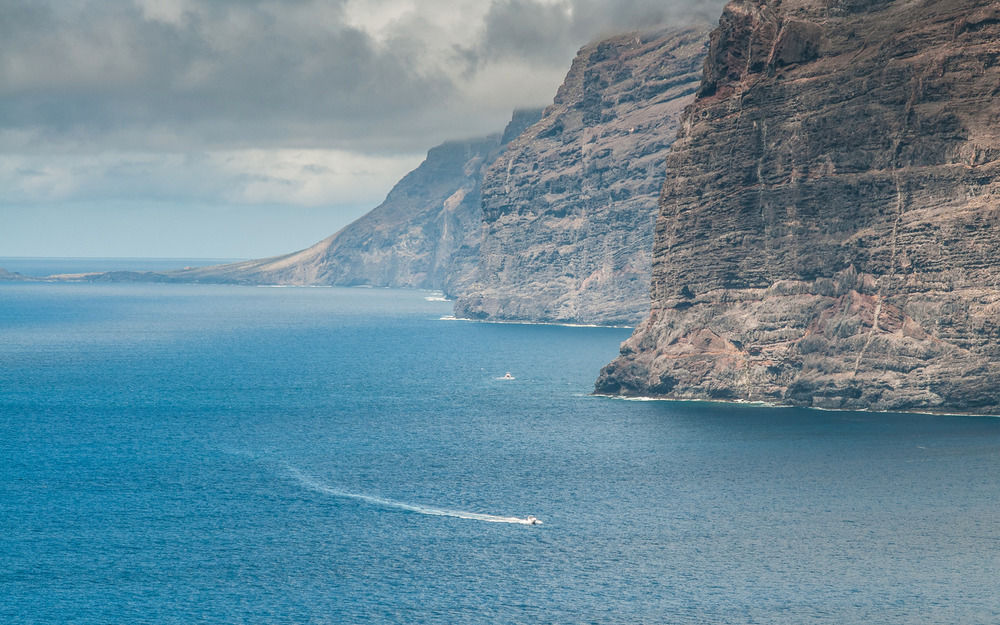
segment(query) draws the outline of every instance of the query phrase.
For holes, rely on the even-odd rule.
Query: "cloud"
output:
[[[33,132],[36,145],[87,143],[99,148],[159,150],[264,147],[335,148],[368,151],[417,151],[450,137],[495,131],[512,107],[548,103],[576,48],[602,33],[652,25],[716,9],[721,2],[558,0],[367,0],[32,0],[0,0],[0,129]],[[492,94],[484,86],[502,71],[529,78],[521,89],[510,89],[504,76]]]
[[[453,84],[439,68],[421,63],[421,57],[378,46],[369,34],[346,23],[340,4],[314,1],[256,2],[173,2],[162,6],[150,2],[96,1],[47,3],[43,0],[31,9],[0,9],[6,17],[0,35],[0,123],[6,128],[31,129],[44,138],[128,148],[173,149],[178,145],[213,148],[272,145],[328,148],[378,133],[381,121],[395,122],[411,113],[418,114],[453,96]],[[412,149],[412,142],[400,136],[399,148]],[[153,142],[164,136],[175,145],[159,145]]]
[[[681,22],[721,11],[720,0],[0,0],[0,207],[0,218],[18,213],[20,231],[6,221],[10,237],[32,232],[31,213],[45,207],[44,228],[58,228],[60,205],[80,224],[82,207],[116,203],[118,221],[128,205],[145,206],[145,215],[161,206],[199,206],[206,211],[237,207],[294,206],[307,213],[324,205],[342,212],[335,225],[378,203],[395,181],[419,162],[427,149],[446,140],[481,136],[501,130],[515,107],[548,105],[579,46],[605,34]]]
[[[243,149],[199,153],[123,152],[0,155],[0,186],[4,191],[3,205],[51,204],[84,198],[90,201],[127,201],[131,199],[168,202],[194,202],[206,200],[232,204],[289,204],[305,206],[376,204],[395,182],[418,164],[419,157],[411,155],[390,156],[366,155],[337,150],[303,149]]]

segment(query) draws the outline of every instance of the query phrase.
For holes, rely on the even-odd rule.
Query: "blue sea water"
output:
[[[120,271],[166,271],[182,269],[186,267],[195,267],[234,262],[239,259],[193,259],[171,258],[71,258],[21,257],[0,257],[0,268],[31,277],[43,277],[64,273],[80,273]]]
[[[426,293],[357,289],[284,289],[196,285],[2,284],[0,302],[0,623],[790,623],[1000,623],[1000,419],[918,415],[842,413],[714,404],[622,401],[588,396],[598,369],[615,355],[628,330],[482,324],[443,320],[450,304],[425,300]],[[542,526],[520,523],[529,514],[542,519]]]

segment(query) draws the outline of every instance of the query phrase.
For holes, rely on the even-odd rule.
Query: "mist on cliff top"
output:
[[[427,149],[441,141],[499,132],[515,107],[548,104],[578,47],[612,33],[717,19],[722,1],[603,0],[0,0],[0,217],[0,255],[57,255],[260,256],[300,247],[326,236],[379,202],[394,182],[419,162]]]

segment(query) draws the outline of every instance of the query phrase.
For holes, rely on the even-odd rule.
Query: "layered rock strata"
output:
[[[656,230],[650,316],[622,347],[621,356],[602,371],[595,391],[608,394],[760,401],[825,408],[1000,413],[1000,61],[1000,11],[995,2],[976,0],[760,0],[729,3],[712,38],[702,86],[670,154]]]
[[[540,118],[541,110],[517,111],[503,133],[481,139],[449,142],[430,150],[425,161],[396,184],[382,204],[335,234],[307,249],[279,257],[166,273],[169,280],[253,284],[323,285],[365,285],[449,290],[452,283],[458,281],[469,282],[477,261],[481,231],[480,187],[484,171],[522,131]]]
[[[456,315],[469,318],[617,324],[635,324],[648,312],[651,251],[657,201],[664,177],[666,153],[675,136],[682,109],[694,99],[707,49],[708,29],[695,27],[648,34],[623,35],[584,47],[578,54],[561,88],[540,122],[528,129],[485,171],[482,193],[484,232],[477,280],[458,289]]]

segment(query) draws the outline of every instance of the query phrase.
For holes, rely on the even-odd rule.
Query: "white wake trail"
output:
[[[289,465],[285,465],[289,473],[305,487],[311,490],[336,497],[362,501],[377,506],[408,511],[425,515],[449,517],[495,523],[501,523],[529,525],[542,523],[533,517],[519,517],[494,515],[429,507],[404,503],[369,495],[354,493],[331,487]]]

